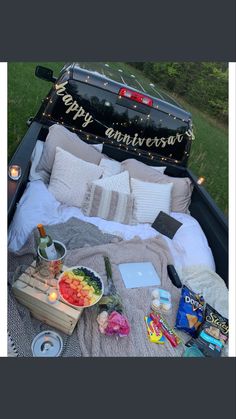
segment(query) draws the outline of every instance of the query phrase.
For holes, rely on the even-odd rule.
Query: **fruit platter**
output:
[[[81,266],[77,266],[69,268],[65,271],[59,276],[58,283],[58,287],[59,293],[61,297],[65,302],[73,307],[78,308],[83,308],[90,307],[97,303],[101,298],[103,294],[104,290],[104,285],[102,280],[100,276],[94,271],[89,268]]]

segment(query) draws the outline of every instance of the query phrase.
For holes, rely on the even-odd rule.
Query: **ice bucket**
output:
[[[58,258],[54,260],[49,260],[45,258],[41,255],[39,247],[37,250],[38,255],[37,260],[36,266],[38,271],[41,276],[50,278],[54,278],[62,272],[63,265],[64,261],[67,251],[66,247],[62,242],[54,240],[54,244],[58,255]]]

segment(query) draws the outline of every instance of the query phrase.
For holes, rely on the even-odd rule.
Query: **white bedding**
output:
[[[12,222],[9,228],[8,246],[10,251],[18,251],[24,244],[32,231],[39,222],[45,225],[66,222],[70,217],[75,217],[93,224],[97,226],[104,232],[114,234],[119,236],[126,240],[132,239],[135,236],[145,239],[157,236],[159,233],[148,224],[141,224],[130,226],[111,221],[107,221],[96,217],[85,217],[78,207],[69,207],[57,201],[54,197],[48,190],[45,184],[40,179],[29,183],[22,197],[19,202]],[[187,214],[177,213],[172,212],[171,216],[183,223],[172,240],[164,236],[163,237],[167,242],[174,260],[175,266],[180,276],[183,268],[195,265],[203,265],[215,271],[215,266],[213,256],[211,250],[208,245],[206,238],[199,224],[194,218]]]

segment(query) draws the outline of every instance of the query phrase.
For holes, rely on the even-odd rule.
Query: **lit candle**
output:
[[[53,291],[49,293],[48,296],[48,300],[51,304],[55,303],[58,299],[58,293],[57,291]]]
[[[9,177],[14,180],[18,180],[20,178],[21,174],[21,170],[20,166],[16,165],[13,165],[9,166]]]
[[[205,178],[202,176],[200,176],[197,181],[198,184],[201,185],[205,182]]]

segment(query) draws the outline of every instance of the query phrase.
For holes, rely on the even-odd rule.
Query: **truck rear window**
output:
[[[56,104],[52,107],[51,118],[55,121],[62,122],[67,126],[82,130],[89,134],[113,141],[114,140],[130,147],[134,147],[174,159],[178,160],[182,160],[188,137],[185,132],[189,130],[189,122],[174,117],[157,109],[118,96],[118,93],[114,93],[102,88],[91,85],[87,83],[69,80],[66,86],[66,90],[56,98]],[[65,102],[63,95],[70,95],[91,117],[87,124],[83,117],[75,117],[75,112],[69,111],[69,107]],[[169,138],[169,143],[163,140]]]

